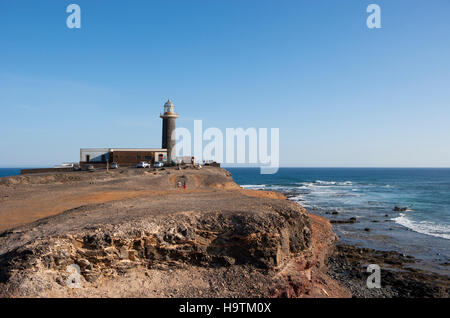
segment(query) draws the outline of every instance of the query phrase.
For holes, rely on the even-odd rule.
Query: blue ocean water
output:
[[[402,168],[281,168],[276,175],[261,175],[258,168],[227,168],[232,174],[235,181],[244,188],[281,191],[289,196],[290,200],[297,202],[313,213],[321,215],[333,220],[344,220],[355,216],[358,223],[334,225],[334,229],[342,241],[362,246],[386,250],[395,250],[428,260],[438,265],[449,261],[450,249],[450,169]],[[399,212],[393,211],[395,205],[408,210]]]
[[[0,177],[4,177],[18,175],[20,174],[20,168],[0,168]]]

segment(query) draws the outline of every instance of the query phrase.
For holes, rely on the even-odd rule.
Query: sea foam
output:
[[[408,218],[406,214],[402,213],[397,217],[392,219],[394,221],[399,224],[412,230],[419,233],[441,238],[450,239],[450,226],[446,225],[437,224],[433,222],[427,221],[414,221]]]

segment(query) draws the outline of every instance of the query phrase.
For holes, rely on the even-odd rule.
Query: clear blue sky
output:
[[[159,114],[166,99],[171,97],[180,115],[178,126],[192,128],[194,119],[203,119],[205,127],[280,127],[280,164],[288,166],[450,166],[450,4],[449,0],[417,1],[346,0],[342,1],[227,0],[101,1],[24,1],[0,0],[0,167],[23,166],[47,166],[66,161],[78,161],[80,147],[159,147],[161,142],[161,125]],[[366,26],[366,7],[371,3],[378,3],[382,10],[382,30],[369,30]],[[66,28],[66,6],[71,3],[78,3],[82,10],[82,28],[78,30]]]

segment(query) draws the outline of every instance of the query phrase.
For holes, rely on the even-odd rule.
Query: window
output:
[[[153,158],[150,156],[145,156],[144,159],[146,160],[150,160]]]
[[[141,160],[141,156],[139,155],[137,155],[137,160]]]

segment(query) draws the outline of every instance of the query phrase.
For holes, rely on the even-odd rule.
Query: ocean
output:
[[[9,176],[20,175],[20,172],[21,168],[0,168],[0,177],[5,177]]]
[[[286,194],[290,200],[297,202],[313,213],[335,220],[347,220],[353,216],[358,221],[353,224],[334,224],[333,228],[341,242],[382,250],[393,250],[425,260],[430,269],[448,273],[448,265],[450,253],[450,169],[429,168],[281,168],[276,175],[261,175],[259,168],[227,168],[232,174],[235,182],[247,189],[275,190]],[[396,206],[407,210],[403,211],[393,211]]]

